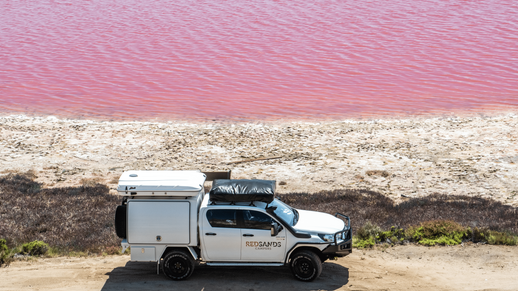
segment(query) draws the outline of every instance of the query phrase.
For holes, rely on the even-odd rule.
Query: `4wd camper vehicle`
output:
[[[267,180],[242,180],[220,179],[214,180],[210,192],[205,194],[204,185],[208,174],[197,171],[126,171],[119,179],[118,192],[123,198],[122,205],[117,207],[115,220],[117,235],[122,238],[123,252],[131,246],[131,261],[150,262],[157,262],[157,274],[161,269],[165,276],[174,280],[181,280],[189,277],[197,264],[203,263],[209,266],[289,266],[297,280],[311,281],[318,277],[322,270],[322,262],[329,258],[346,256],[352,251],[352,239],[350,218],[338,212],[335,216],[329,214],[292,208],[275,197],[275,181]]]

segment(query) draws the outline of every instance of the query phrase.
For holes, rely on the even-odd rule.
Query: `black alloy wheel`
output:
[[[303,250],[298,252],[293,255],[291,260],[290,265],[293,275],[298,279],[302,281],[312,281],[316,279],[320,275],[322,271],[322,263],[320,258],[313,252],[307,250]]]
[[[167,277],[173,280],[182,280],[186,279],[193,273],[194,269],[194,261],[191,255],[183,251],[172,251],[165,255],[161,263],[163,273]]]

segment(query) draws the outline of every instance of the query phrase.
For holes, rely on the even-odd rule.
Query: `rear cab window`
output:
[[[206,215],[209,223],[212,227],[216,227],[235,228],[237,227],[237,210],[229,209],[212,209],[208,210]]]

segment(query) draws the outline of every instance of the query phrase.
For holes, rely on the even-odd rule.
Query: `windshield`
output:
[[[278,208],[274,211],[275,215],[282,219],[285,222],[293,226],[297,223],[298,218],[298,214],[296,210],[285,204],[279,200],[278,199],[274,199],[272,203],[268,204],[271,206],[276,207]]]

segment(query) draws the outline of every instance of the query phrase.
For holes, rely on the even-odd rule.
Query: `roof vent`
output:
[[[138,175],[136,174],[131,174],[128,176],[133,177],[138,177]]]

